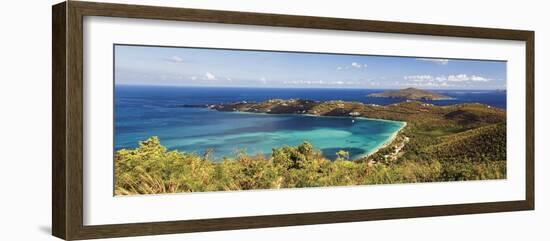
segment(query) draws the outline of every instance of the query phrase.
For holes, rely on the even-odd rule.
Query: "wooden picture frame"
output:
[[[52,146],[52,232],[54,236],[68,240],[179,233],[302,225],[438,216],[529,210],[534,210],[534,32],[530,31],[422,24],[333,18],[206,10],[86,2],[68,1],[53,6],[52,24],[53,28],[52,55],[53,123]],[[526,45],[525,53],[526,67],[526,121],[525,200],[464,204],[392,208],[292,214],[194,220],[88,226],[83,224],[83,61],[83,16],[103,16],[121,18],[132,18],[270,26],[407,34],[524,41]]]

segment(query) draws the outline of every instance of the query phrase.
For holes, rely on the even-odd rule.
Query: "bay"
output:
[[[353,160],[375,151],[391,139],[405,123],[391,121],[344,117],[323,117],[300,115],[279,115],[226,112],[220,112],[204,108],[182,108],[177,106],[183,104],[195,105],[227,103],[239,101],[261,101],[277,98],[282,99],[299,98],[319,101],[334,100],[356,101],[374,104],[385,105],[405,101],[397,99],[366,97],[371,93],[379,92],[384,90],[340,89],[289,89],[255,88],[193,87],[174,87],[132,86],[116,85],[115,90],[115,149],[135,148],[139,142],[153,136],[158,136],[164,146],[170,149],[201,154],[208,149],[212,149],[214,158],[233,157],[241,150],[251,154],[270,154],[272,149],[286,145],[294,146],[307,141],[322,152],[327,158],[334,159],[336,151],[347,150]],[[438,90],[438,92],[454,98],[450,100],[428,102],[439,105],[475,102],[483,103],[500,108],[506,108],[506,93],[498,91],[476,91]]]

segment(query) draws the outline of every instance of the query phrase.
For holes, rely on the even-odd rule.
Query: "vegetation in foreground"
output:
[[[337,159],[333,161],[327,159],[307,141],[297,147],[287,146],[273,149],[271,156],[258,155],[250,156],[245,153],[238,153],[235,159],[226,158],[220,162],[210,160],[208,151],[201,155],[174,150],[170,151],[162,145],[156,136],[142,142],[137,149],[123,149],[116,152],[115,159],[115,195],[149,194],[191,192],[246,190],[335,186],[352,185],[383,184],[467,180],[498,179],[505,178],[506,168],[506,161],[488,161],[478,162],[467,159],[460,161],[443,161],[435,160],[415,161],[402,159],[389,162],[382,161],[374,162],[369,158],[349,162],[347,152],[339,150]]]

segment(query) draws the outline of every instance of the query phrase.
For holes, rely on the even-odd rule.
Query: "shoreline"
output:
[[[299,114],[295,113],[283,114],[273,114],[260,112],[260,113],[255,112],[237,111],[229,111],[230,113],[249,114],[267,115],[280,116],[308,116],[312,117],[333,118],[345,118],[356,119],[376,121],[388,122],[399,123],[403,125],[396,131],[385,141],[371,151],[366,154],[359,156],[360,157],[348,161],[353,161],[368,157],[377,152],[381,149],[386,147],[390,145],[396,138],[399,133],[407,126],[407,122],[403,121],[390,120],[365,117],[360,116],[356,117],[350,116],[327,116],[308,114]],[[217,110],[210,109],[214,111],[219,111]]]
[[[328,116],[309,114],[292,113],[276,114],[261,112],[234,111],[221,111],[214,109],[208,108],[196,107],[212,111],[230,113],[238,114],[251,115],[277,116],[295,116],[308,117],[325,118],[354,119],[365,120],[386,122],[395,123],[401,124],[401,127],[397,130],[388,138],[383,142],[367,153],[359,156],[349,161],[353,161],[361,159],[369,156],[377,152],[381,149],[391,144],[395,139],[400,132],[407,126],[407,122],[403,121],[392,120],[373,118],[366,117],[360,116]]]
[[[331,118],[342,118],[366,120],[376,121],[389,122],[393,122],[403,124],[406,126],[407,122],[403,121],[394,120],[382,119],[374,118],[359,116],[327,116],[323,115],[305,114],[295,113],[275,114],[262,112],[258,112],[236,111],[220,111],[213,109],[207,108],[205,108],[213,111],[222,112],[232,113],[245,114],[268,115],[266,116],[306,116],[310,117]]]
[[[308,114],[291,113],[285,114],[273,114],[261,112],[232,111],[226,111],[229,113],[260,115],[273,116],[307,116],[311,117],[332,118],[339,118],[344,119],[342,118],[355,119],[366,120],[387,122],[398,123],[403,125],[382,143],[366,154],[358,156],[360,157],[348,161],[353,161],[368,157],[377,152],[381,149],[386,147],[390,145],[396,138],[399,133],[406,127],[408,123],[404,121],[400,121],[383,119],[372,118],[359,116],[355,117],[351,116],[327,116]],[[213,111],[224,112],[220,111],[214,109],[206,108]]]
[[[381,149],[386,147],[390,145],[396,138],[399,133],[400,132],[407,126],[407,122],[403,122],[403,126],[397,131],[392,134],[386,141],[379,146],[375,148],[375,150],[361,157],[362,158],[368,157],[377,152]]]

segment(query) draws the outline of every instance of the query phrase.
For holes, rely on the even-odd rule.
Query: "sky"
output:
[[[350,88],[373,89],[396,89],[412,87],[426,89],[506,89],[506,61],[473,60],[388,56],[354,55],[319,53],[284,52],[216,49],[171,47],[115,45],[115,84],[120,85],[185,86],[292,88]]]

